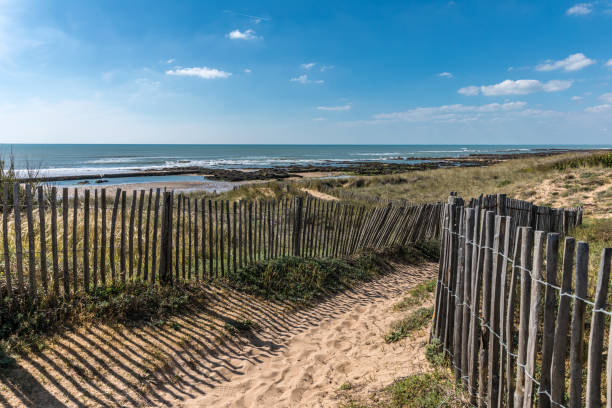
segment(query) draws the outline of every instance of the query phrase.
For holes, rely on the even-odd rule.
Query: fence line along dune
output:
[[[180,194],[155,190],[133,192],[130,197],[118,188],[113,197],[106,196],[106,189],[77,191],[70,198],[68,189],[63,189],[60,197],[55,187],[46,195],[41,187],[33,191],[29,185],[22,189],[16,184],[4,189],[2,205],[2,243],[0,291],[12,298],[70,297],[102,286],[137,281],[160,283],[218,278],[256,261],[287,256],[314,257],[334,257],[350,255],[366,248],[383,248],[439,238],[440,229],[439,219],[442,205],[438,203],[421,205],[355,206],[308,197],[279,200],[233,201],[199,200]]]
[[[603,248],[599,270],[592,273],[598,277],[593,300],[587,294],[589,275],[589,244],[565,235],[571,232],[571,226],[581,222],[581,213],[564,212],[562,229],[554,217],[542,222],[498,204],[508,202],[499,194],[495,206],[488,197],[466,201],[452,195],[444,208],[435,316],[431,333],[451,359],[456,380],[469,389],[472,404],[483,406],[531,407],[536,401],[540,407],[600,407],[605,399],[609,407],[612,400],[612,342],[608,343],[607,364],[604,375],[604,339],[611,339],[607,305],[612,248]],[[607,380],[605,391],[601,383],[604,376]],[[587,315],[591,320],[587,330]]]

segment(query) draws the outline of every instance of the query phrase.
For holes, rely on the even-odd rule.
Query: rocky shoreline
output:
[[[208,180],[234,182],[264,180],[284,179],[293,177],[301,178],[301,173],[338,171],[356,175],[381,175],[412,171],[447,167],[468,166],[487,166],[509,160],[530,157],[541,157],[557,155],[569,152],[585,153],[590,152],[599,152],[603,150],[536,149],[538,151],[528,152],[510,152],[506,154],[472,154],[462,157],[406,158],[398,157],[393,160],[419,161],[416,163],[400,163],[339,161],[331,162],[325,165],[298,165],[253,169],[223,169],[200,167],[180,167],[149,169],[123,173],[93,174],[82,175],[28,178],[21,181],[47,182],[77,180],[91,180],[95,183],[103,183],[113,178],[182,175],[192,174],[205,176]]]

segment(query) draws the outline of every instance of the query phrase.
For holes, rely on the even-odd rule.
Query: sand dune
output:
[[[305,188],[301,188],[301,191],[305,192],[313,197],[327,201],[338,201],[338,198],[334,196],[325,193],[312,189]]]

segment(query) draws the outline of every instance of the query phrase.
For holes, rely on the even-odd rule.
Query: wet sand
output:
[[[155,190],[159,188],[162,192],[164,189],[179,192],[202,192],[219,193],[231,190],[238,186],[248,184],[259,184],[268,182],[272,180],[259,180],[239,181],[235,182],[225,181],[208,180],[203,178],[202,181],[173,181],[113,184],[113,179],[108,179],[107,183],[93,183],[78,185],[57,186],[59,192],[64,187],[69,188],[69,195],[71,198],[76,187],[81,197],[84,190],[106,189],[107,195],[112,196],[118,188],[130,195],[134,191],[146,190]],[[344,176],[344,172],[334,171],[322,172],[300,173],[298,177],[292,177],[285,180],[296,181],[301,179],[320,178],[330,178]]]
[[[113,184],[109,183],[93,184],[88,184],[76,186],[68,186],[71,196],[76,188],[81,196],[84,190],[106,189],[108,195],[112,196],[118,188],[125,192],[131,195],[133,191],[148,190],[155,190],[159,188],[161,191],[170,190],[177,192],[189,192],[204,191],[213,193],[217,193],[231,190],[236,186],[245,183],[241,182],[227,182],[207,181],[205,180],[201,182],[171,181],[167,182],[136,183],[126,184]],[[58,186],[58,191],[62,188]]]

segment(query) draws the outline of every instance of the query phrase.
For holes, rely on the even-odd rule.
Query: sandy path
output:
[[[338,198],[334,196],[315,190],[306,188],[301,188],[301,191],[305,192],[310,195],[316,198],[328,201],[338,201]]]
[[[329,298],[310,309],[295,311],[288,304],[263,301],[225,287],[209,286],[205,304],[201,308],[187,314],[174,317],[161,326],[146,325],[137,327],[93,325],[67,331],[50,341],[42,352],[19,358],[15,368],[0,370],[0,407],[98,407],[187,406],[191,407],[244,406],[304,407],[333,406],[339,386],[346,381],[365,390],[380,388],[399,376],[418,370],[423,362],[424,337],[390,346],[381,339],[391,321],[400,317],[388,310],[410,287],[435,275],[436,264],[424,264],[417,266],[397,265],[394,271],[377,280]],[[242,335],[228,333],[225,327],[229,320],[251,319],[257,327]]]
[[[350,308],[340,315],[323,318],[320,323],[303,332],[289,338],[280,354],[267,358],[262,358],[260,363],[255,363],[251,360],[238,360],[230,362],[237,365],[237,372],[230,376],[227,384],[217,386],[204,395],[185,402],[184,407],[326,407],[337,406],[342,395],[338,388],[345,383],[350,383],[353,389],[364,395],[383,388],[396,378],[427,370],[424,348],[427,340],[427,331],[423,330],[412,338],[393,344],[386,344],[383,338],[392,322],[402,315],[391,311],[391,307],[404,297],[405,291],[424,279],[413,275],[401,267],[398,272],[384,278],[374,286],[387,287],[386,292],[370,297],[367,289],[339,296],[311,310],[312,314],[316,315],[331,307],[350,304]],[[255,360],[259,360],[267,351],[255,347],[245,349],[245,353]]]

